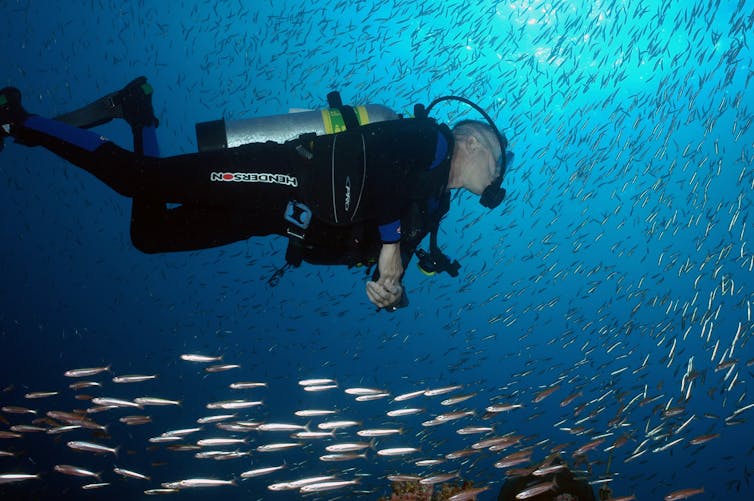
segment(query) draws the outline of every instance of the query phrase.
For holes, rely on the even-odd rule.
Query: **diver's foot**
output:
[[[156,127],[160,124],[154,113],[152,103],[153,88],[147,82],[146,77],[140,76],[132,81],[119,91],[113,94],[113,103],[116,107],[119,117],[124,118],[132,128]]]
[[[21,125],[29,115],[23,107],[21,103],[21,93],[16,87],[6,87],[0,90],[0,137],[5,137],[13,135],[14,129]]]

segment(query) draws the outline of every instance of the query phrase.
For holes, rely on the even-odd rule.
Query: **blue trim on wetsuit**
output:
[[[448,145],[447,140],[442,133],[438,133],[438,141],[436,147],[435,158],[433,162],[427,170],[432,170],[443,162],[447,154],[448,150]]]
[[[157,140],[156,132],[156,128],[152,126],[142,128],[143,150],[144,157],[145,156],[157,158],[159,157],[159,146]]]
[[[385,224],[379,226],[379,230],[381,237],[382,243],[395,243],[400,241],[400,220],[396,220],[389,223]]]
[[[400,227],[400,220],[396,220],[379,226],[380,237],[383,243],[394,243],[399,242],[401,238]],[[427,170],[432,170],[441,164],[446,158],[448,151],[448,144],[447,140],[442,133],[438,132],[438,139],[436,147],[435,157],[432,163]],[[428,199],[428,208],[432,213],[439,208],[440,203],[439,199],[434,198]]]
[[[50,119],[34,115],[32,115],[25,120],[23,126],[46,134],[57,138],[90,152],[94,151],[108,141],[98,134],[93,132]]]
[[[432,170],[441,164],[445,159],[448,153],[448,141],[442,133],[438,133],[438,140],[436,149],[435,158],[429,169]],[[427,207],[430,213],[433,213],[440,208],[440,199],[432,196],[427,202]]]

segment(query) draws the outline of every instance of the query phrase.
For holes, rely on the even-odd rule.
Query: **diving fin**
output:
[[[152,88],[147,82],[146,77],[140,76],[129,83],[121,90],[108,94],[77,110],[54,117],[55,120],[77,127],[87,129],[107,123],[114,119],[119,118],[125,119],[132,128],[148,126],[157,126],[159,122],[154,116],[151,99]]]

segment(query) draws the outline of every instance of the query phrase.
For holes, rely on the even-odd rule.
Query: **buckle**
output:
[[[288,237],[297,238],[295,239],[303,240],[305,236],[305,232],[297,232],[293,230],[289,227],[290,228],[286,228],[286,233]]]
[[[304,204],[291,199],[286,207],[284,214],[284,219],[298,228],[305,230],[308,228],[311,221],[312,213],[310,209]],[[298,237],[299,236],[290,229],[289,228],[288,233]],[[302,234],[299,238],[303,238]]]
[[[301,157],[306,159],[307,160],[312,160],[314,157],[313,153],[302,144],[299,144],[295,146],[295,150]]]

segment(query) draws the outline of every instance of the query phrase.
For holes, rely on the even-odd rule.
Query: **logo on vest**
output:
[[[210,172],[210,181],[217,182],[240,182],[277,184],[294,187],[298,187],[298,181],[296,177],[291,176],[284,174],[262,173],[254,173],[236,172],[234,173]]]
[[[345,191],[345,197],[344,208],[345,212],[349,212],[350,210],[351,198],[351,185],[350,176],[346,176]]]

